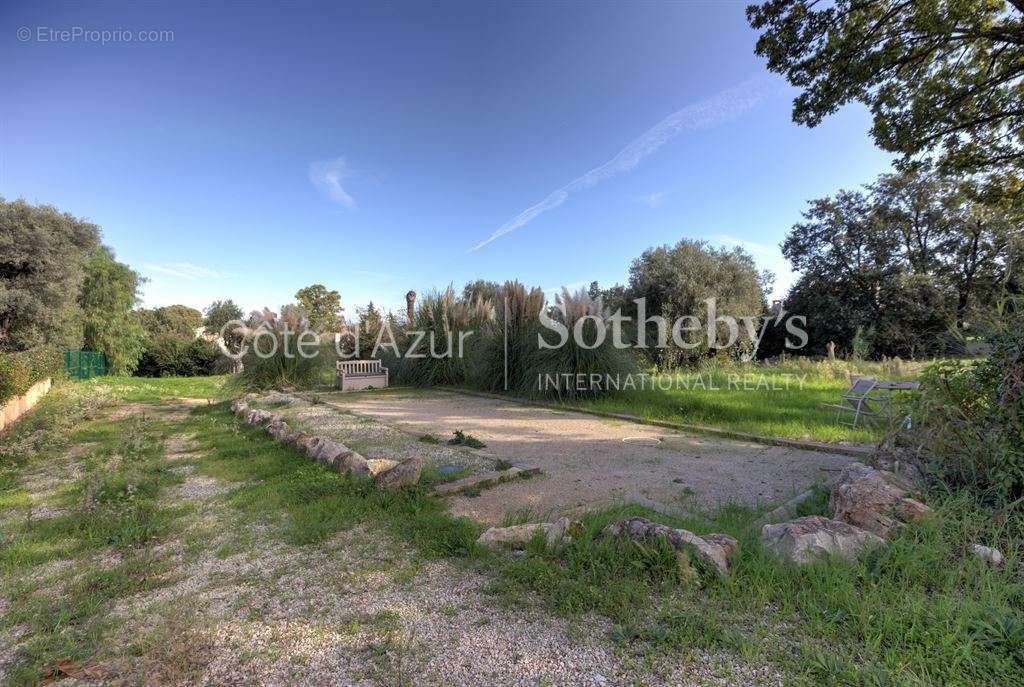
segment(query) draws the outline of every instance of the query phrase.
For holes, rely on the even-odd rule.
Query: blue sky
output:
[[[232,298],[247,309],[290,302],[296,289],[316,281],[340,290],[347,315],[368,301],[400,308],[408,288],[423,292],[476,278],[519,280],[547,288],[626,281],[630,261],[648,247],[689,237],[747,246],[762,266],[790,278],[777,247],[810,199],[871,181],[891,160],[871,144],[868,113],[860,106],[847,107],[812,131],[790,123],[792,90],[752,53],[756,36],[745,23],[743,2],[587,3],[312,4],[57,4],[8,0],[0,5],[0,47],[6,93],[0,115],[0,196],[49,203],[99,224],[118,257],[146,275],[145,304],[206,306],[213,299]],[[174,32],[155,42],[86,39],[62,40],[51,29]]]

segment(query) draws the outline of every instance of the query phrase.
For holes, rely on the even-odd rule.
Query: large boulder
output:
[[[913,488],[911,483],[888,471],[876,469],[860,463],[854,463],[847,466],[832,489],[829,506],[834,518],[871,532],[884,539],[889,539],[903,524],[919,519],[930,512],[931,508],[909,496]]]
[[[778,524],[767,524],[762,529],[761,539],[764,546],[790,561],[800,564],[806,564],[818,558],[833,555],[852,561],[864,550],[885,544],[881,538],[871,532],[838,520],[829,519],[822,516],[806,516],[792,521]]]
[[[245,419],[248,424],[254,426],[262,425],[271,422],[274,418],[270,413],[264,410],[255,409],[251,409],[245,413]]]
[[[376,475],[374,481],[376,487],[387,490],[397,490],[418,484],[424,464],[423,458],[417,457],[412,457],[401,462],[391,468]]]
[[[732,537],[722,534],[697,535],[684,529],[677,529],[639,517],[634,517],[615,522],[607,526],[601,533],[605,536],[621,539],[629,539],[643,543],[663,539],[677,550],[693,554],[709,568],[720,575],[726,575],[739,548],[738,542]]]
[[[232,412],[236,414],[241,414],[245,412],[249,409],[247,404],[245,400],[240,398],[233,400],[230,407]]]
[[[506,527],[492,527],[481,534],[477,541],[478,545],[496,550],[522,550],[534,537],[539,535],[544,537],[550,546],[571,539],[573,529],[579,524],[566,517],[551,523],[532,523]]]

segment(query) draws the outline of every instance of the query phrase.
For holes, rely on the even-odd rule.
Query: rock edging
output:
[[[327,438],[294,430],[282,419],[265,410],[251,408],[244,397],[231,402],[231,411],[251,426],[260,427],[276,439],[290,446],[321,464],[340,473],[373,478],[376,487],[383,490],[394,491],[418,484],[424,467],[423,458],[415,457],[399,462],[383,459],[368,459],[342,444]]]

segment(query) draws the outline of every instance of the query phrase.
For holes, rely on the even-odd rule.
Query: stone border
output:
[[[373,478],[375,486],[381,489],[393,491],[418,484],[424,464],[423,458],[416,456],[401,462],[383,459],[367,459],[344,445],[324,437],[293,430],[284,420],[268,411],[248,407],[248,401],[254,397],[248,394],[231,402],[231,411],[251,426],[262,428],[276,439],[324,465],[340,473]]]
[[[450,393],[506,401],[526,406],[530,406],[571,413],[578,413],[660,427],[683,432],[701,434],[774,446],[851,456],[857,458],[869,458],[873,452],[873,447],[867,446],[832,444],[783,438],[705,426],[642,418],[634,415],[567,406],[538,400],[529,400],[507,395],[489,393],[457,388],[434,387],[435,390]],[[401,387],[391,387],[396,390]]]
[[[48,378],[35,382],[23,395],[10,398],[0,409],[0,432],[10,426],[30,410],[48,393],[52,386],[52,379]]]

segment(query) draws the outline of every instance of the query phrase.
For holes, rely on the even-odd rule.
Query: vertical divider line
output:
[[[504,389],[507,393],[509,389],[508,368],[508,321],[509,315],[508,298],[507,294],[504,298]]]

